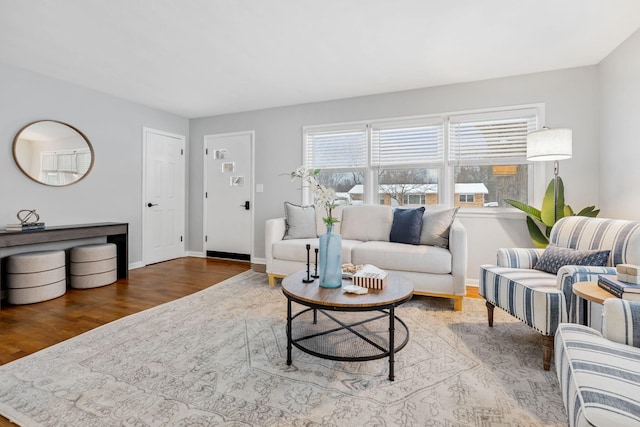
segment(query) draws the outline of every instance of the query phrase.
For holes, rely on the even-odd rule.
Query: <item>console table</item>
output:
[[[61,226],[47,226],[45,229],[13,232],[0,231],[0,248],[14,247],[19,246],[97,237],[106,237],[108,243],[115,243],[117,250],[117,278],[128,278],[128,223],[95,223],[93,224],[84,224]]]

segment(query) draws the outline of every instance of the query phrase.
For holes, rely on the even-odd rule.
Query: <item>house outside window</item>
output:
[[[340,203],[351,204],[378,202],[386,205],[444,204],[472,208],[509,207],[503,200],[509,198],[529,203],[533,169],[526,160],[526,134],[538,129],[539,118],[544,114],[543,105],[530,106],[437,115],[323,126],[312,126],[303,128],[304,140],[305,166],[321,169],[320,182],[346,195]],[[473,190],[460,190],[461,186],[476,186]]]

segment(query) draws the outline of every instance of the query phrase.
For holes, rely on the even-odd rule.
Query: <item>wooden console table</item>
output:
[[[117,278],[128,278],[128,223],[95,223],[93,224],[84,224],[61,226],[48,226],[44,229],[40,230],[35,230],[14,232],[0,231],[0,248],[14,247],[19,246],[72,240],[96,237],[106,237],[108,243],[115,243],[117,250]]]

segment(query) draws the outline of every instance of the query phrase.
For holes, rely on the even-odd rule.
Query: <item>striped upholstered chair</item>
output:
[[[545,370],[550,369],[554,343],[554,335],[560,323],[567,322],[584,324],[600,330],[602,309],[601,305],[583,300],[572,292],[573,283],[584,281],[596,281],[599,274],[615,274],[615,265],[622,263],[640,264],[640,222],[572,216],[560,219],[553,227],[550,236],[550,243],[563,248],[582,250],[611,250],[605,267],[566,265],[561,267],[555,275],[534,268],[545,249],[521,248],[499,249],[497,256],[497,265],[481,265],[479,285],[479,294],[486,299],[489,325],[493,327],[493,308],[499,307],[541,333],[543,337],[543,366]],[[585,315],[584,304],[586,304],[586,319]]]
[[[566,323],[560,324],[555,335],[555,365],[570,426],[640,426],[640,347],[640,302],[633,302],[615,298],[605,300],[602,333],[586,326]]]

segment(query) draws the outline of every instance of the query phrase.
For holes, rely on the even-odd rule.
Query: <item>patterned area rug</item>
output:
[[[520,426],[567,425],[555,371],[542,371],[541,336],[507,314],[496,309],[494,328],[488,328],[483,300],[465,299],[463,312],[453,312],[449,301],[436,298],[417,297],[395,310],[411,330],[409,344],[396,355],[395,381],[389,381],[387,359],[364,362],[338,362],[316,358],[293,348],[293,366],[286,366],[286,300],[279,287],[268,287],[266,275],[249,271],[191,296],[130,316],[0,367],[0,413],[20,425],[69,426],[382,426]]]

